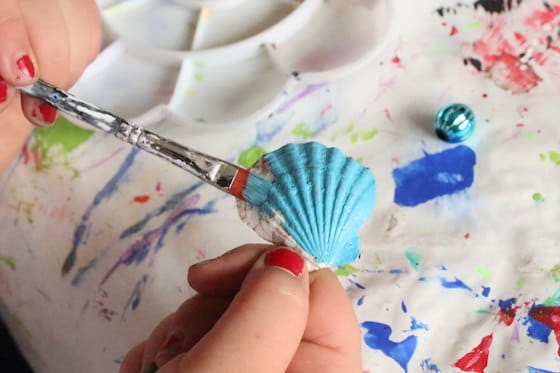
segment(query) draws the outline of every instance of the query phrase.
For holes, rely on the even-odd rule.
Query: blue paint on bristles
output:
[[[271,181],[253,173],[249,172],[244,190],[242,192],[243,199],[252,205],[258,207],[268,200],[268,197],[273,184]]]

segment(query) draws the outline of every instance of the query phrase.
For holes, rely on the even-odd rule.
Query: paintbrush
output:
[[[94,105],[84,101],[65,91],[40,80],[35,83],[18,89],[24,93],[37,98],[51,105],[67,115],[95,128],[113,135],[120,140],[159,157],[192,174],[200,179],[224,192],[243,200],[256,207],[265,202],[272,185],[270,181],[252,173],[248,170],[223,160],[195,150],[128,122],[122,118]]]

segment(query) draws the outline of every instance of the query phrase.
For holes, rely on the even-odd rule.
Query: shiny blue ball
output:
[[[475,126],[475,116],[472,110],[466,105],[458,103],[453,103],[445,106],[439,110],[434,122],[434,130],[439,138],[447,142],[456,143],[466,140],[473,133]]]

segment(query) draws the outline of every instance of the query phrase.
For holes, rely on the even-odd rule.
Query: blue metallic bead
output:
[[[447,142],[456,143],[466,140],[473,133],[475,126],[475,116],[472,110],[466,105],[458,103],[453,103],[445,106],[438,112],[434,122],[434,130],[439,138]]]

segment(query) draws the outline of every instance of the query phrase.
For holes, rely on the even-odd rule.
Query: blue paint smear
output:
[[[362,290],[365,290],[366,289],[365,286],[359,283],[348,278],[348,281],[352,284],[356,286],[358,288]]]
[[[124,307],[123,319],[128,309],[134,311],[139,307],[140,303],[145,286],[148,280],[148,275],[144,274],[137,282],[135,286]]]
[[[529,316],[525,320],[524,325],[529,325],[527,331],[527,335],[531,338],[538,340],[544,343],[548,343],[549,337],[552,331],[548,326],[544,324]]]
[[[362,296],[357,300],[357,306],[361,306],[363,305],[363,301],[364,301],[365,296],[366,295]]]
[[[401,342],[396,342],[389,340],[392,333],[391,327],[388,325],[376,322],[368,321],[361,323],[361,327],[367,330],[366,334],[364,336],[364,341],[366,345],[375,350],[379,350],[392,359],[402,368],[404,372],[408,372],[408,364],[414,353],[417,346],[417,337],[413,335],[409,336]]]
[[[511,313],[513,309],[516,304],[516,298],[509,298],[511,299],[503,300],[499,300],[498,303],[500,310],[505,313]]]
[[[417,330],[423,330],[427,331],[429,330],[429,326],[428,325],[418,321],[413,317],[411,319],[411,329],[412,331]]]
[[[403,313],[407,313],[407,308],[405,303],[404,302],[403,300],[401,303],[401,308],[403,312]]]
[[[157,208],[147,213],[141,220],[127,228],[120,234],[119,239],[124,239],[140,231],[148,224],[150,220],[163,214],[175,208],[182,203],[186,196],[191,194],[206,183],[202,182],[198,182],[190,187],[175,194],[170,197],[164,204]]]
[[[213,213],[216,200],[212,200],[201,208],[187,207],[192,203],[189,201],[184,202],[184,208],[168,217],[165,222],[158,227],[149,231],[144,234],[130,246],[124,252],[107,272],[100,282],[99,286],[103,286],[119,267],[123,265],[129,266],[134,264],[138,265],[146,258],[151,249],[157,253],[164,244],[164,240],[170,228],[184,217],[190,217],[196,215],[207,215]]]
[[[439,373],[440,371],[439,367],[429,358],[425,359],[421,362],[421,367],[424,373]]]
[[[392,173],[396,186],[394,200],[397,205],[409,207],[413,207],[439,197],[456,193],[471,187],[474,179],[474,167],[476,163],[476,156],[473,150],[466,146],[461,145],[435,154],[429,154],[425,152],[425,156],[402,167],[394,169]]]
[[[389,274],[400,274],[404,272],[400,269],[391,269],[390,271],[389,269]]]
[[[452,281],[450,281],[442,277],[441,276],[440,281],[441,285],[446,288],[451,289],[462,289],[473,292],[472,291],[472,289],[459,279],[457,277]]]
[[[490,293],[491,288],[489,287],[482,286],[482,294],[484,297],[488,297],[489,293]]]
[[[557,372],[551,371],[543,369],[536,368],[534,367],[528,366],[527,369],[528,369],[527,373],[559,373]]]
[[[92,203],[86,210],[82,216],[80,222],[75,229],[73,237],[72,246],[62,266],[62,273],[63,275],[69,272],[75,264],[78,248],[85,240],[85,236],[88,231],[89,226],[89,222],[91,215],[97,206],[106,199],[110,198],[118,189],[119,183],[122,182],[133,163],[140,149],[133,148],[126,157],[115,174],[110,179],[106,184],[95,196]]]

